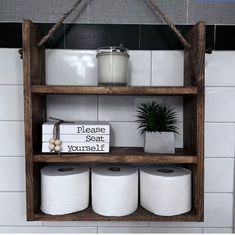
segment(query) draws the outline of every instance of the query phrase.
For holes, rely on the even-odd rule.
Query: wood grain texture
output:
[[[149,212],[141,207],[139,207],[137,211],[127,216],[117,217],[110,217],[102,216],[97,214],[89,207],[88,209],[75,213],[65,215],[53,216],[45,214],[41,212],[35,215],[35,220],[46,221],[55,221],[53,220],[60,221],[196,221],[197,217],[197,216],[194,211],[189,212],[181,215],[173,216],[158,216]]]
[[[48,162],[46,163],[55,162],[65,162],[88,163],[124,163],[122,164],[128,163],[143,164],[166,163],[197,163],[197,157],[190,154],[183,149],[176,149],[176,154],[164,154],[144,153],[143,148],[116,148],[112,148],[110,153],[103,153],[105,154],[97,153],[76,153],[78,154],[70,153],[61,153],[61,156],[52,153],[50,154],[34,154],[34,162]]]
[[[24,20],[22,29],[23,41],[23,61],[24,83],[24,115],[25,137],[25,148],[26,170],[26,180],[27,202],[27,220],[34,220],[34,211],[39,207],[40,199],[39,171],[38,164],[34,164],[33,159],[33,154],[34,150],[41,147],[37,145],[40,143],[41,135],[41,125],[45,118],[45,97],[31,94],[31,84],[45,84],[45,50],[42,46],[39,50],[37,45],[40,35],[33,23],[28,20]]]
[[[50,220],[54,221],[75,220],[87,221],[92,220],[125,221],[203,221],[204,201],[204,80],[205,58],[205,26],[204,22],[197,23],[187,35],[187,39],[193,47],[189,49],[185,49],[185,53],[184,87],[108,87],[103,86],[99,87],[77,86],[51,86],[45,85],[45,47],[38,48],[37,44],[41,37],[34,24],[30,20],[25,20],[23,24],[23,56],[24,78],[24,104],[25,126],[26,180],[27,202],[27,220]],[[113,148],[109,154],[61,154],[60,157],[55,154],[41,154],[42,132],[42,124],[46,119],[46,94],[55,94],[68,95],[72,94],[83,95],[150,95],[157,96],[162,95],[179,96],[183,96],[184,114],[184,149],[177,149],[176,154],[152,154],[144,153],[142,148]],[[140,207],[136,212],[128,216],[122,217],[106,217],[98,215],[89,208],[81,212],[60,216],[52,216],[44,214],[40,211],[40,168],[47,163],[53,162],[101,163],[142,164],[169,163],[182,163],[192,170],[193,174],[193,211],[182,215],[167,217],[157,216],[147,211]]]
[[[197,88],[196,86],[176,87],[129,87],[121,86],[123,87],[99,86],[100,87],[92,86],[54,86],[50,85],[42,86],[34,85],[36,86],[32,86],[32,91],[33,93],[42,94],[72,94],[95,95],[196,95],[197,93]]]
[[[192,47],[191,49],[185,49],[184,57],[185,55],[184,84],[187,85],[196,85],[198,89],[198,93],[196,97],[191,97],[187,100],[184,96],[184,147],[193,153],[196,152],[198,160],[197,165],[192,165],[191,167],[193,174],[193,201],[194,209],[198,217],[197,220],[202,222],[204,218],[204,111],[205,75],[205,22],[198,22],[191,30],[186,37]]]

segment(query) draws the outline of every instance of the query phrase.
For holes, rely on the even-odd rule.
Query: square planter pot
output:
[[[144,151],[148,153],[175,153],[175,149],[174,132],[145,132],[145,136]]]

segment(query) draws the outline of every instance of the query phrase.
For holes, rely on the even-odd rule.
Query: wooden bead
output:
[[[63,142],[59,139],[56,139],[54,143],[56,146],[63,144],[61,143]]]
[[[60,152],[61,151],[61,147],[62,146],[59,145],[55,146],[55,150],[56,152]]]
[[[55,143],[55,139],[54,138],[50,138],[49,141],[50,144],[54,144]]]
[[[49,147],[49,148],[51,151],[55,149],[55,145],[54,144],[50,144]]]

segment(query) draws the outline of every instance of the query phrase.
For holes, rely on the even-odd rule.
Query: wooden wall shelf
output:
[[[24,81],[24,109],[25,133],[26,186],[27,198],[27,220],[41,220],[45,221],[50,220],[56,221],[75,220],[87,220],[150,221],[203,221],[204,215],[204,83],[205,61],[205,22],[199,22],[191,29],[186,38],[192,47],[189,49],[184,49],[184,86],[178,87],[174,86],[166,87],[112,87],[100,86],[96,87],[92,86],[58,86],[46,85],[45,72],[45,47],[36,46],[42,37],[36,26],[29,20],[23,21],[23,59]],[[161,95],[172,96],[182,96],[183,100],[183,141],[184,149],[177,149],[176,154],[150,154],[144,153],[142,148],[113,148],[109,154],[71,154],[67,153],[60,156],[53,154],[45,154],[41,153],[42,134],[42,125],[46,120],[46,97],[51,94],[68,95],[136,95],[157,96]],[[51,216],[40,212],[40,168],[47,163],[53,162],[99,163],[144,164],[167,163],[182,164],[186,167],[192,170],[192,198],[193,208],[191,212],[182,215],[167,217],[157,216],[147,211],[140,207],[136,212],[128,216],[120,217],[106,217],[98,215],[89,208],[81,212],[60,216]]]
[[[32,88],[32,93],[41,94],[69,94],[92,95],[156,95],[196,95],[197,93],[197,88],[196,86],[174,87],[171,86],[167,87],[118,87],[90,86],[61,86],[37,85],[33,85]]]

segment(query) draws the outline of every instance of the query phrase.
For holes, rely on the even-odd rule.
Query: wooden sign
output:
[[[91,153],[93,152],[108,153],[110,146],[110,127],[109,123],[105,122],[75,122],[73,123],[61,123],[59,127],[60,129],[60,133],[59,138],[62,143],[60,152],[68,153],[71,152]],[[49,139],[53,138],[54,122],[48,122],[43,124],[42,131],[42,152],[54,152],[48,147],[50,146]]]
[[[75,152],[82,153],[98,153],[96,152],[104,153],[108,153],[109,151],[109,143],[62,143],[61,150],[60,152],[65,153],[77,153]],[[51,152],[49,148],[49,144],[44,142],[42,145],[42,152]]]

